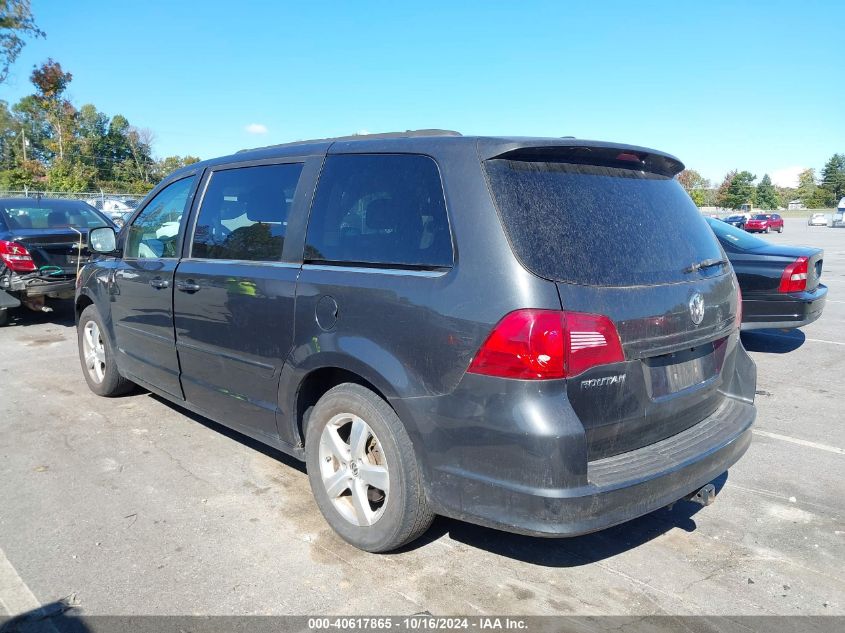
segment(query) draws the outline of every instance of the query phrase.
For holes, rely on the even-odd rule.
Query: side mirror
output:
[[[101,227],[90,230],[88,236],[89,249],[94,252],[105,254],[111,254],[115,252],[117,247],[116,242],[116,237],[114,229],[110,227]]]

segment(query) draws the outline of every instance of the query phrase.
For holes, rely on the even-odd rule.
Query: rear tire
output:
[[[330,526],[345,540],[356,547],[369,552],[387,552],[400,547],[422,535],[434,520],[434,513],[429,509],[411,440],[396,413],[384,400],[367,388],[356,384],[344,383],[331,389],[320,398],[308,418],[305,442],[305,453],[308,476],[317,505]]]
[[[99,396],[111,397],[125,394],[133,389],[134,384],[120,375],[114,357],[113,348],[107,332],[97,309],[94,305],[90,305],[81,312],[77,328],[79,356],[83,371],[83,375],[90,389]]]
[[[8,313],[8,309],[0,309],[0,327],[6,325],[9,319]]]

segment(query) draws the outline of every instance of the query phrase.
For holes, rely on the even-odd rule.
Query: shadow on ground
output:
[[[798,329],[785,330],[779,329],[763,329],[751,331],[742,332],[741,339],[746,351],[780,354],[787,353],[796,350],[804,344],[806,337],[804,333]]]
[[[58,600],[35,609],[6,620],[0,619],[0,633],[87,633],[92,630],[78,617],[73,616],[74,607],[65,600]]]
[[[669,508],[664,508],[614,527],[583,536],[561,539],[549,539],[512,534],[455,520],[439,517],[429,531],[418,541],[409,545],[406,549],[414,549],[435,540],[447,534],[453,540],[502,556],[541,566],[562,568],[583,566],[609,558],[639,546],[676,528],[692,533],[697,528],[693,516],[703,508],[699,505],[682,499]],[[713,481],[718,495],[728,478],[726,471]]]
[[[47,306],[53,310],[50,312],[35,312],[23,306],[8,310],[8,321],[2,328],[36,325],[48,323],[68,327],[73,327],[75,323],[74,305],[72,300],[48,300]]]
[[[447,535],[454,540],[493,553],[533,564],[551,567],[575,567],[589,564],[612,557],[625,551],[639,546],[675,528],[692,533],[696,528],[694,516],[703,506],[682,499],[669,508],[664,508],[620,525],[588,535],[564,539],[549,539],[512,534],[439,516],[433,525],[420,539],[397,551],[397,553],[415,550]],[[166,405],[177,409],[192,420],[266,455],[302,473],[306,472],[304,463],[282,452],[190,411],[154,394],[149,395]],[[718,494],[729,477],[726,472],[712,481]]]

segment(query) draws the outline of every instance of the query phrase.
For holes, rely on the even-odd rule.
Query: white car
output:
[[[808,220],[808,226],[826,226],[828,222],[827,219],[827,215],[823,213],[813,213]]]

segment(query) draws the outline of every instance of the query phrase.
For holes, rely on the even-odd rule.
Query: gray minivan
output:
[[[484,138],[433,130],[293,143],[254,150],[189,166],[170,175],[143,201],[117,237],[110,228],[92,231],[88,242],[99,255],[80,275],[76,300],[80,357],[91,390],[106,397],[125,393],[135,384],[305,461],[316,503],[331,527],[350,543],[369,551],[393,550],[425,532],[436,513],[523,534],[570,537],[618,524],[698,492],[706,500],[710,483],[745,453],[751,438],[757,370],[739,341],[739,293],[736,278],[710,228],[674,177],[684,166],[667,154],[644,148],[566,138]]]

